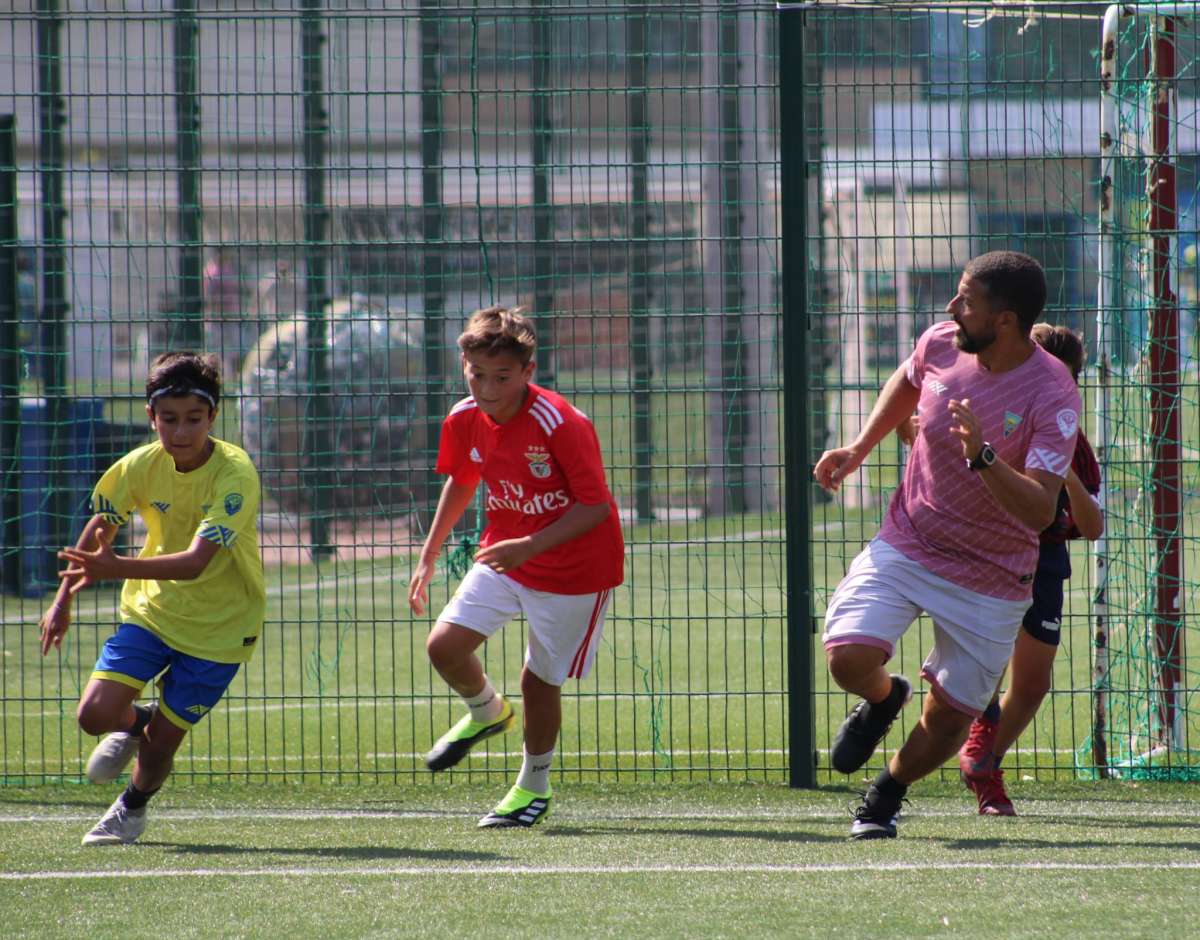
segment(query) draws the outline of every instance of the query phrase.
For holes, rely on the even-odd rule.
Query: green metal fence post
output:
[[[537,317],[538,349],[538,383],[551,386],[555,383],[556,365],[554,306],[556,284],[554,260],[555,249],[553,239],[555,209],[551,192],[553,135],[552,105],[553,95],[550,87],[551,35],[551,17],[543,15],[532,22],[533,45],[531,67],[531,115],[533,182],[534,264],[534,310]],[[534,9],[544,14],[551,5],[548,0],[535,0]]]
[[[55,549],[67,540],[66,525],[69,514],[68,495],[63,475],[69,460],[66,442],[70,436],[66,382],[67,360],[66,319],[69,308],[66,291],[64,126],[66,122],[65,107],[62,96],[61,17],[57,0],[39,0],[37,30],[38,74],[38,170],[41,181],[42,211],[42,299],[40,348],[43,384],[47,407],[50,465],[49,471],[50,549]]]
[[[315,560],[330,553],[328,504],[331,493],[329,466],[335,458],[331,438],[329,355],[325,310],[329,302],[328,269],[328,234],[329,212],[325,202],[326,153],[329,128],[323,85],[324,47],[322,0],[304,0],[301,24],[302,44],[303,142],[305,191],[303,216],[305,251],[306,356],[308,391],[306,406],[304,465],[306,469],[309,512],[309,553]]]
[[[633,392],[633,451],[635,478],[635,504],[638,521],[653,520],[652,491],[651,397],[650,386],[652,372],[648,310],[649,302],[649,219],[647,168],[650,135],[647,106],[646,15],[640,10],[630,10],[626,18],[628,103],[627,122],[629,136],[630,188],[628,208],[630,215],[630,265],[629,278],[630,358]]]
[[[433,467],[445,405],[444,308],[445,304],[442,185],[442,115],[438,0],[422,0],[420,25],[421,85],[422,239],[422,281],[424,308],[424,357],[426,376],[426,448],[429,454],[429,465]],[[438,493],[437,482],[430,482],[429,493]],[[428,479],[436,481],[436,475],[431,472]]]
[[[20,356],[17,275],[18,229],[16,208],[17,186],[15,117],[11,114],[0,115],[0,514],[3,526],[3,553],[0,562],[0,590],[17,592],[20,586],[20,507],[18,482],[20,470],[19,435],[20,405]]]
[[[813,605],[810,490],[809,375],[806,367],[783,370],[785,452],[790,458],[785,472],[787,569],[788,709],[789,784],[794,787],[815,786],[815,735],[813,697]],[[783,362],[802,365],[809,362],[808,259],[808,193],[805,115],[805,12],[784,9],[779,20],[781,182]]]
[[[201,189],[200,107],[198,91],[198,25],[195,13],[195,0],[175,0],[173,57],[174,61],[179,253],[179,284],[167,340],[169,349],[184,348],[198,350],[204,345],[202,276],[204,259]]]

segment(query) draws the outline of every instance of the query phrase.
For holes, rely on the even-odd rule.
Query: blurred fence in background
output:
[[[951,296],[966,258],[995,246],[1027,250],[1045,263],[1052,291],[1047,318],[1081,330],[1093,356],[1083,393],[1097,415],[1102,387],[1125,424],[1109,436],[1122,509],[1105,550],[1132,560],[1110,635],[1141,638],[1127,678],[1133,712],[1162,713],[1162,652],[1145,653],[1163,633],[1153,515],[1155,424],[1146,354],[1153,306],[1136,248],[1148,238],[1144,147],[1127,151],[1122,317],[1105,354],[1096,325],[1101,269],[1100,73],[1102,4],[781,4],[754,2],[594,3],[284,2],[41,2],[0,15],[0,266],[13,289],[0,296],[4,559],[1,774],[9,783],[78,778],[91,743],[73,725],[74,700],[115,617],[115,589],[88,591],[63,658],[39,659],[34,626],[53,581],[53,550],[76,535],[94,476],[145,435],[141,383],[153,354],[186,345],[220,354],[227,388],[217,434],[247,447],[261,469],[270,606],[263,648],[181,754],[177,772],[197,777],[425,779],[420,757],[457,708],[424,659],[425,620],[414,621],[404,601],[409,571],[441,483],[431,472],[440,418],[464,392],[453,342],[470,311],[493,302],[528,305],[539,327],[538,380],[564,393],[595,420],[629,543],[626,586],[617,593],[593,677],[568,693],[559,769],[569,776],[813,780],[830,780],[822,753],[849,703],[828,685],[816,634],[829,593],[880,517],[905,455],[888,441],[833,503],[809,487],[809,467],[821,450],[855,433],[882,381]],[[1175,538],[1183,568],[1177,629],[1195,604],[1197,379],[1195,370],[1197,102],[1195,19],[1176,18],[1173,139],[1177,208],[1171,243],[1179,328],[1180,510]],[[1088,774],[1098,679],[1093,679],[1092,557],[1078,545],[1054,693],[1006,766],[1039,776]],[[1123,114],[1135,124],[1147,94],[1148,19],[1122,21]],[[488,671],[515,694],[523,644],[517,624],[488,646]],[[506,774],[519,760],[520,742],[506,739],[463,767],[461,774]],[[789,160],[804,205],[783,217],[780,138],[790,136]],[[924,620],[902,647],[897,665],[913,675],[933,634]],[[1173,705],[1183,715],[1198,683],[1178,647]],[[1126,735],[1130,758],[1161,736],[1157,717]],[[784,389],[802,431],[784,437]],[[780,297],[800,277],[785,331]],[[802,247],[781,264],[781,228]],[[435,589],[434,612],[455,584],[448,572]],[[458,536],[468,549],[478,521],[470,517]]]

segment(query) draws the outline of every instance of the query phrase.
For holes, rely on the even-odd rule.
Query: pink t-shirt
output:
[[[1043,470],[1065,478],[1075,449],[1082,400],[1067,367],[1040,347],[1019,367],[996,375],[983,368],[975,355],[962,352],[955,346],[956,323],[949,321],[936,324],[922,335],[906,365],[909,381],[920,390],[919,408],[920,428],[901,483],[891,501],[879,538],[944,579],[990,597],[1016,600],[1029,599],[1038,556],[1039,534],[1005,510],[993,497],[979,474],[967,468],[960,440],[949,431],[955,422],[947,407],[950,399],[967,399],[997,455],[1018,470]]]

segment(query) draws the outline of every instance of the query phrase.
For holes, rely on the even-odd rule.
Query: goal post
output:
[[[1176,35],[1181,22],[1195,22],[1198,3],[1114,4],[1105,11],[1101,28],[1100,198],[1097,333],[1099,388],[1096,400],[1097,452],[1102,470],[1106,532],[1096,545],[1093,605],[1093,713],[1091,737],[1080,749],[1080,768],[1098,776],[1185,776],[1189,763],[1184,647],[1183,490],[1180,306],[1178,296],[1178,198],[1175,133],[1178,122]]]

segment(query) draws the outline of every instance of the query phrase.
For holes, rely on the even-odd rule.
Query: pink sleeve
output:
[[[921,389],[924,379],[926,353],[932,336],[940,324],[936,324],[927,329],[919,338],[913,351],[905,363],[907,380],[916,388]]]
[[[550,439],[552,455],[566,476],[570,493],[578,502],[593,505],[610,502],[611,496],[606,483],[603,463],[598,438],[591,422],[577,413],[556,431]]]
[[[1025,464],[1026,470],[1042,470],[1064,478],[1073,461],[1081,409],[1081,401],[1077,388],[1058,387],[1052,394],[1049,390],[1039,398],[1032,414],[1034,422]]]

